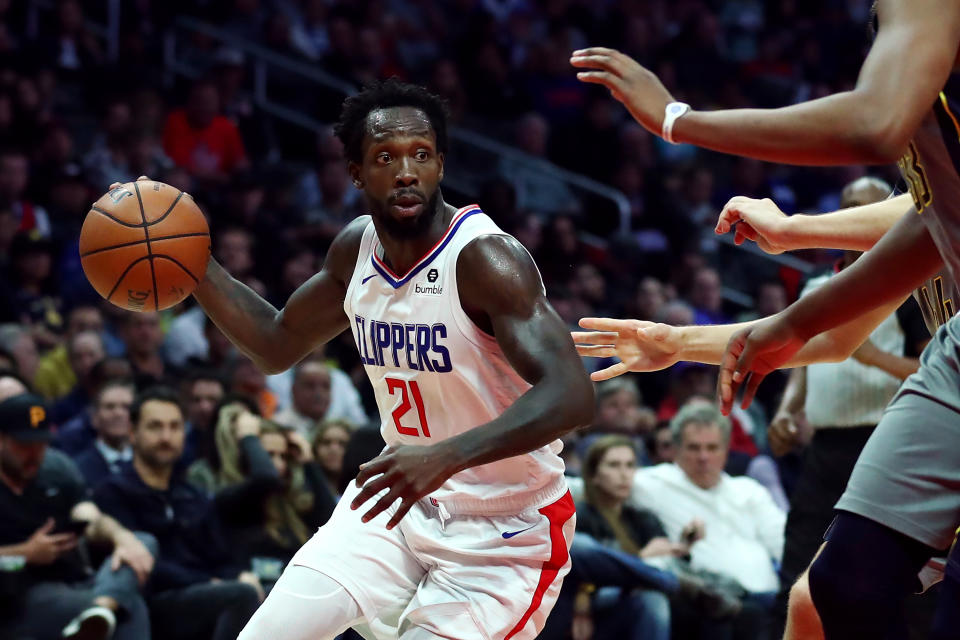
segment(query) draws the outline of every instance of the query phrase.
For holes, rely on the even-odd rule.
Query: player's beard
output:
[[[426,202],[420,214],[414,218],[402,220],[396,218],[389,213],[389,205],[385,205],[374,208],[375,216],[381,227],[387,234],[396,239],[407,239],[420,236],[427,232],[437,215],[439,210],[438,203],[440,199],[440,191],[438,187]]]

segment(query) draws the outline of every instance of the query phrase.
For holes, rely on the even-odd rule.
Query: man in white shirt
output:
[[[639,469],[635,475],[631,504],[652,511],[660,519],[669,538],[678,541],[693,518],[705,524],[705,537],[691,546],[691,566],[696,570],[706,570],[732,579],[764,605],[758,608],[766,620],[766,611],[780,585],[774,563],[781,560],[786,513],[776,506],[767,489],[749,477],[731,477],[723,471],[727,459],[730,437],[730,422],[713,405],[697,404],[684,406],[671,422],[671,431],[677,447],[675,462]]]

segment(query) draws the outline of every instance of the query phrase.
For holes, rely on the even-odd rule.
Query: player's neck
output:
[[[377,234],[384,253],[383,258],[394,273],[402,275],[406,273],[437,244],[446,232],[457,209],[451,205],[447,204],[442,198],[437,198],[437,212],[429,226],[424,232],[412,237],[400,237],[390,234],[388,230],[375,223]]]

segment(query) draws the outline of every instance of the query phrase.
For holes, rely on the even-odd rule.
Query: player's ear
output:
[[[352,182],[356,189],[363,189],[363,181],[361,177],[361,166],[357,163],[350,161],[347,168]]]
[[[444,174],[443,168],[444,166],[444,155],[441,151],[437,156],[439,165],[439,180],[443,180]]]

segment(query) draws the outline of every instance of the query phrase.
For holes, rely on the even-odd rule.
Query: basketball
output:
[[[144,180],[123,184],[111,190],[94,203],[84,219],[79,241],[79,250],[83,271],[95,290],[108,301],[127,310],[141,312],[166,309],[180,302],[193,292],[205,274],[210,254],[209,229],[205,217],[190,195],[162,182]]]

